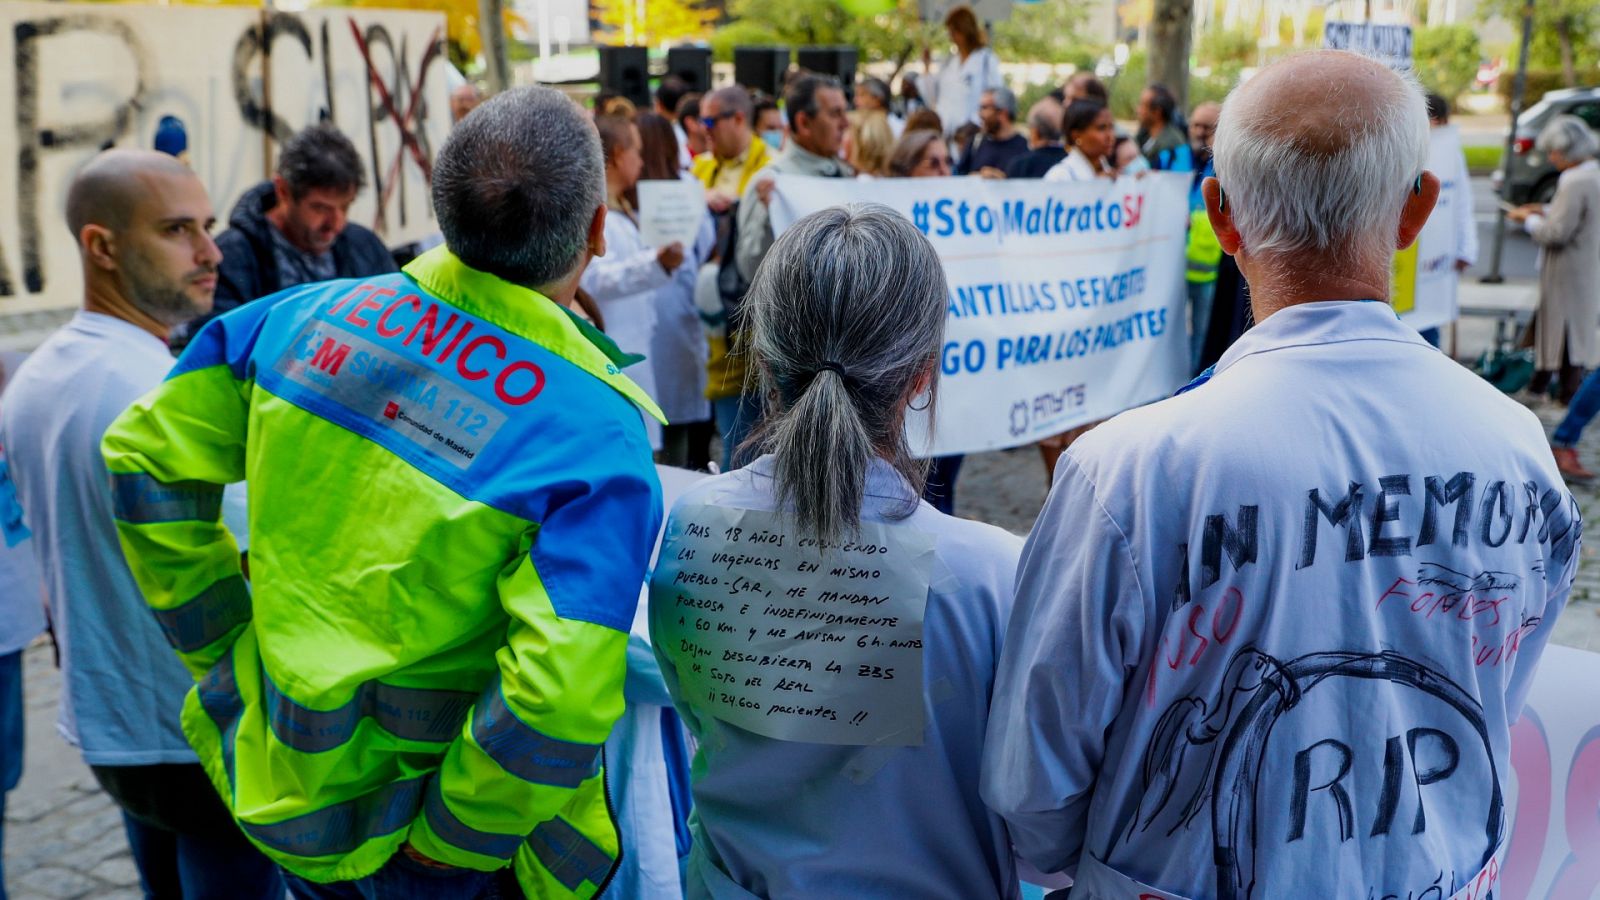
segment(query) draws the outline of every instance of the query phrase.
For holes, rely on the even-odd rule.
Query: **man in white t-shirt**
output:
[[[147,151],[110,150],[94,158],[77,174],[67,196],[66,220],[78,242],[84,277],[84,308],[22,363],[0,404],[0,443],[5,449],[10,481],[0,485],[0,494],[14,487],[39,567],[64,677],[58,731],[81,751],[97,780],[121,807],[128,839],[147,896],[281,900],[284,890],[276,869],[238,830],[180,729],[180,712],[193,680],[173,652],[125,562],[114,522],[114,498],[99,444],[110,423],[138,398],[161,383],[174,363],[166,345],[170,328],[211,310],[221,255],[210,234],[215,218],[204,187],[188,166],[169,156]]]

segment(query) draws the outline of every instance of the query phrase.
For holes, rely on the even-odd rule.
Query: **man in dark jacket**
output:
[[[189,322],[180,341],[195,334],[211,318],[243,304],[295,285],[338,278],[369,276],[398,271],[390,251],[373,232],[347,220],[348,210],[364,184],[363,164],[352,143],[332,126],[316,125],[299,132],[283,146],[274,177],[242,194],[231,212],[228,227],[215,241],[223,254],[212,315]]]
[[[1006,168],[1006,178],[1042,178],[1052,168],[1066,158],[1067,152],[1064,146],[1061,129],[1064,112],[1062,105],[1049,96],[1035,103],[1029,112],[1030,148],[1029,152],[1011,161]]]

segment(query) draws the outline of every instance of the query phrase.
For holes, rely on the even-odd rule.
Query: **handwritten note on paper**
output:
[[[703,217],[707,214],[705,187],[696,181],[678,179],[674,180],[644,180],[637,183],[639,203],[639,224],[642,244],[652,247],[661,247],[676,242],[682,244],[686,250],[694,245]]]
[[[740,728],[775,739],[846,745],[920,745],[924,728],[922,660],[923,622],[933,562],[934,538],[909,526],[863,522],[860,536],[823,552],[813,541],[786,532],[781,518],[770,512],[691,505],[674,512],[653,582],[652,607],[655,641],[673,657],[684,695],[701,710]]]

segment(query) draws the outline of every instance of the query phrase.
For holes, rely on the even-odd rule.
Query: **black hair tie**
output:
[[[842,364],[830,360],[821,363],[811,376],[812,381],[824,371],[831,371],[838,375],[847,387],[854,387],[858,384],[857,380],[848,374]]]

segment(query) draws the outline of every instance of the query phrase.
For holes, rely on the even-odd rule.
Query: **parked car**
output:
[[[1557,172],[1545,157],[1534,149],[1537,136],[1550,119],[1561,114],[1575,115],[1584,120],[1591,128],[1600,134],[1600,88],[1578,88],[1552,91],[1545,94],[1540,101],[1525,111],[1519,119],[1514,141],[1508,179],[1497,169],[1493,175],[1493,183],[1496,190],[1510,203],[1549,202],[1555,191]]]

